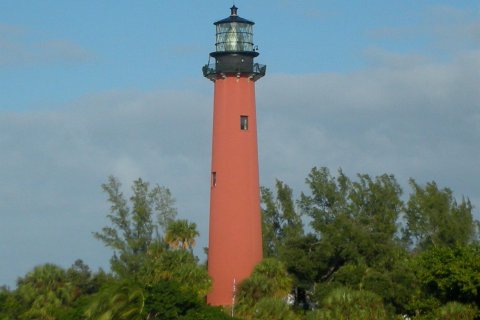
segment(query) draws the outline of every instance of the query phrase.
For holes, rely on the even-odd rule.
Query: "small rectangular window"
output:
[[[248,116],[243,115],[241,116],[240,117],[240,129],[243,130],[248,130]]]
[[[217,186],[216,185],[216,172],[212,172],[211,181],[212,188],[213,187]]]

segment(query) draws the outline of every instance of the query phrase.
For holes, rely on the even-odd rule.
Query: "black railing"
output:
[[[219,76],[229,75],[233,74],[242,75],[246,75],[250,76],[254,81],[264,76],[266,72],[266,65],[255,63],[251,66],[253,67],[246,71],[244,67],[242,70],[227,69],[221,68],[218,71],[217,69],[215,61],[212,61],[207,64],[203,66],[202,70],[204,76],[212,80],[216,79],[218,75]]]

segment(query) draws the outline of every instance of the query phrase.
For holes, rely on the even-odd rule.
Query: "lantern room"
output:
[[[214,23],[216,27],[216,34],[215,51],[211,52],[208,64],[203,67],[203,75],[213,81],[219,77],[223,77],[231,75],[240,76],[247,76],[255,80],[265,75],[266,66],[254,62],[254,58],[259,55],[256,47],[253,42],[253,22],[238,16],[237,12],[238,8],[235,5],[230,8],[231,12],[230,16]]]
[[[230,8],[231,10],[231,14],[228,18],[215,22],[216,30],[216,52],[245,52],[254,53],[253,34],[253,28],[254,22],[242,18],[237,15],[237,7],[234,6]],[[259,55],[257,53],[253,55]]]

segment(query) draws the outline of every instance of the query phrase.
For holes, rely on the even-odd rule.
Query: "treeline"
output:
[[[101,185],[111,206],[108,218],[111,224],[93,235],[113,250],[110,272],[99,271],[94,273],[80,259],[66,270],[51,264],[40,265],[19,279],[15,290],[0,289],[0,319],[41,320],[69,320],[92,319],[101,320],[144,319],[188,320],[207,319],[230,319],[222,310],[206,305],[204,298],[210,287],[211,281],[204,266],[199,263],[192,250],[198,233],[194,223],[176,219],[175,200],[168,189],[157,185],[152,187],[140,179],[133,182],[132,195],[129,199],[123,195],[119,181],[111,176],[106,184]]]
[[[373,178],[362,173],[353,179],[348,177],[340,170],[335,177],[325,168],[313,168],[306,180],[309,191],[301,194],[295,201],[289,186],[277,180],[274,190],[262,189],[264,229],[264,252],[266,256],[274,257],[284,264],[293,281],[295,310],[315,310],[306,313],[306,319],[470,319],[479,318],[478,309],[480,305],[480,247],[478,241],[479,223],[473,219],[473,206],[466,197],[457,202],[449,188],[440,188],[434,181],[421,186],[411,178],[409,182],[410,192],[405,197],[399,184],[392,175],[384,175]]]
[[[93,271],[79,259],[68,270],[52,264],[40,265],[19,279],[14,290],[4,287],[0,291],[0,319],[101,319],[181,319],[185,320],[252,319],[318,320],[367,319],[480,319],[480,266],[479,223],[472,217],[473,206],[466,197],[457,202],[450,189],[440,187],[434,182],[421,185],[410,179],[410,192],[405,195],[393,175],[384,175],[377,177],[361,174],[352,179],[340,171],[334,176],[325,168],[313,168],[305,181],[309,189],[295,199],[291,188],[279,180],[272,189],[262,188],[263,237],[265,258],[255,269],[251,276],[237,287],[232,308],[224,309],[208,306],[204,301],[211,284],[206,268],[193,253],[197,231],[194,223],[176,218],[175,200],[168,189],[139,180],[134,181],[129,200],[122,193],[119,181],[112,177],[102,186],[112,207],[108,216],[110,224],[93,235],[112,250],[111,271]]]

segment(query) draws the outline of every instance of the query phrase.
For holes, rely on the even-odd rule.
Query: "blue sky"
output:
[[[1,107],[15,110],[36,108],[62,104],[83,95],[104,90],[126,89],[183,88],[186,78],[196,78],[198,66],[206,61],[206,52],[212,51],[213,31],[210,21],[224,16],[230,5],[230,1],[169,1],[100,1],[4,1],[0,2],[3,44],[8,51],[2,54],[1,84],[8,94],[1,94]],[[429,34],[435,26],[432,20],[444,10],[444,19],[450,19],[449,14],[464,14],[478,20],[478,9],[473,1],[353,1],[323,3],[316,1],[243,1],[240,5],[240,13],[244,13],[257,22],[256,34],[263,59],[268,62],[271,72],[293,73],[298,74],[331,71],[346,71],[363,67],[368,63],[364,51],[370,48],[380,48],[401,53],[424,52],[440,58],[443,54]]]
[[[79,257],[93,267],[107,266],[110,252],[90,235],[105,225],[108,206],[99,186],[112,173],[124,182],[126,193],[132,180],[138,177],[170,188],[176,197],[180,215],[196,222],[200,230],[199,248],[207,245],[210,140],[213,85],[201,76],[201,68],[214,48],[214,21],[227,17],[232,1],[20,1],[0,0],[0,148],[0,278],[0,284],[14,285],[16,277],[24,274],[36,264],[51,262],[67,267]],[[261,185],[271,186],[276,177],[293,186],[297,192],[305,189],[303,181],[312,166],[327,166],[333,171],[340,167],[347,173],[394,174],[408,194],[408,177],[414,177],[421,183],[432,180],[453,189],[457,197],[467,196],[479,207],[480,116],[480,7],[477,1],[298,1],[288,0],[266,1],[236,0],[240,16],[256,21],[254,39],[260,50],[259,62],[267,64],[267,76],[257,83],[257,101]]]

